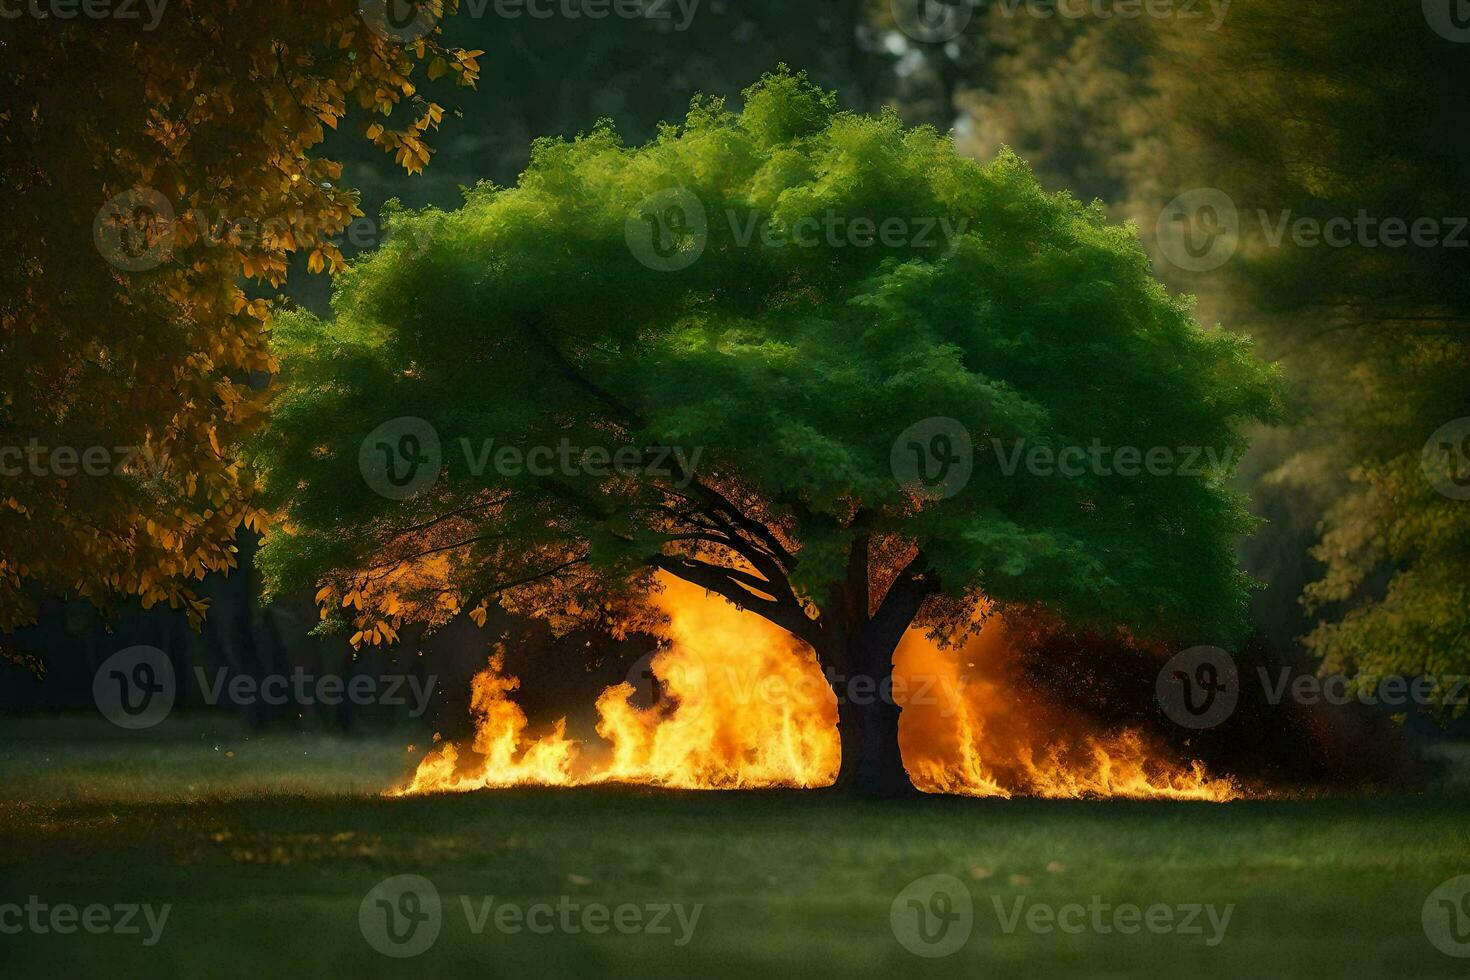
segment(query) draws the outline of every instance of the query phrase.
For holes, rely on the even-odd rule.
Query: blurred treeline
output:
[[[376,216],[390,198],[410,207],[458,205],[460,188],[484,180],[513,184],[536,137],[572,137],[609,116],[627,141],[645,140],[661,121],[681,119],[694,92],[730,97],[780,62],[805,71],[857,112],[893,105],[907,121],[954,130],[958,151],[986,159],[1007,143],[1031,164],[1046,187],[1102,201],[1116,220],[1133,220],[1169,288],[1197,295],[1201,321],[1250,334],[1264,358],[1282,363],[1295,409],[1291,425],[1261,434],[1241,473],[1241,488],[1267,523],[1242,548],[1247,569],[1267,584],[1255,601],[1256,645],[1301,668],[1384,673],[1470,673],[1469,504],[1438,494],[1420,470],[1420,452],[1432,432],[1470,412],[1467,250],[1453,247],[1305,246],[1271,240],[1281,218],[1448,218],[1468,214],[1470,48],[1433,31],[1418,3],[1348,0],[1331,5],[1235,0],[1220,19],[1204,4],[1199,18],[1040,17],[1025,3],[979,0],[961,35],[945,42],[918,42],[899,29],[890,0],[704,0],[685,32],[671,20],[476,19],[463,12],[445,25],[448,42],[486,51],[478,90],[430,89],[425,94],[451,109],[426,172],[410,178],[361,141],[328,142],[367,213],[342,241],[348,258],[383,238]],[[396,654],[372,649],[357,669],[343,639],[308,636],[315,619],[309,595],[263,607],[247,561],[235,576],[210,583],[213,609],[201,635],[168,610],[125,613],[107,635],[89,605],[53,602],[38,627],[13,638],[24,649],[52,651],[46,685],[7,667],[0,708],[85,705],[94,664],[129,643],[153,643],[182,659],[260,675],[303,662],[319,669],[391,670],[392,657],[422,671],[423,649],[448,698],[430,717],[445,727],[463,716],[463,680],[483,661],[489,639],[508,633],[511,669],[548,680],[525,688],[532,702],[591,704],[596,689],[621,676],[639,651],[577,636],[555,642],[540,629],[499,618],[484,633],[462,623],[423,643],[408,635]],[[1238,244],[1229,262],[1205,272],[1181,269],[1160,252],[1156,236],[1167,204],[1198,187],[1222,190],[1239,210]],[[301,266],[287,286],[291,300],[324,312],[331,284]],[[535,670],[550,657],[570,669]]]

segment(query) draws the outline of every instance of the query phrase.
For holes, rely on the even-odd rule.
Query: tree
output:
[[[445,48],[436,38],[438,18],[453,11],[453,0],[418,5],[417,19],[391,24],[380,4],[179,0],[137,19],[50,19],[0,40],[0,179],[15,207],[0,230],[8,258],[0,270],[0,578],[0,633],[34,621],[37,594],[70,594],[103,603],[130,598],[182,608],[197,626],[209,605],[192,587],[208,573],[234,567],[236,530],[262,520],[236,448],[260,423],[265,378],[276,368],[267,346],[272,290],[281,288],[294,255],[313,273],[340,269],[343,260],[332,240],[358,212],[355,192],[338,185],[340,165],[313,152],[354,106],[366,112],[362,134],[414,173],[430,159],[425,135],[440,123],[442,108],[417,96],[411,77],[417,65],[470,85],[477,75],[476,52]]]
[[[1285,359],[1305,392],[1306,424],[1292,434],[1293,451],[1274,478],[1319,498],[1323,510],[1315,581],[1305,589],[1304,606],[1318,621],[1304,640],[1326,674],[1347,674],[1368,693],[1386,676],[1427,677],[1434,700],[1449,714],[1459,714],[1456,677],[1470,671],[1469,605],[1470,513],[1464,499],[1470,448],[1470,283],[1466,271],[1470,135],[1462,93],[1470,74],[1452,5],[1355,2],[1328,10],[1270,0],[1235,3],[1218,38],[1178,31],[1163,35],[1161,93],[1175,125],[1170,141],[1185,179],[1227,190],[1239,213],[1240,246],[1218,275],[1218,286],[1251,308],[1250,326]],[[1304,223],[1321,235],[1303,238],[1295,230]]]
[[[915,623],[947,636],[966,630],[982,595],[1003,607],[1043,607],[1072,624],[1215,642],[1238,629],[1248,586],[1231,546],[1251,522],[1224,482],[1243,442],[1238,423],[1275,413],[1274,383],[1236,337],[1202,330],[1153,278],[1131,229],[1107,225],[1098,207],[1043,192],[1022,162],[1006,152],[986,167],[962,158],[933,130],[837,111],[834,98],[784,70],[748,89],[738,115],[716,100],[695,99],[683,126],[667,126],[645,146],[625,146],[607,124],[572,142],[540,140],[516,188],[476,187],[459,211],[391,215],[399,234],[340,278],[332,320],[282,316],[275,337],[284,368],[271,425],[253,458],[282,521],[267,537],[262,568],[275,589],[318,583],[322,617],[349,619],[355,644],[391,642],[405,622],[441,623],[464,611],[482,620],[490,602],[567,627],[596,624],[623,631],[639,624],[656,571],[692,581],[808,642],[838,686],[843,785],[885,796],[909,789],[897,744],[898,704],[856,694],[889,681],[895,643]],[[1093,447],[1210,447],[1220,465],[1158,478],[1108,475],[1109,466],[1010,465],[1015,455]],[[539,447],[568,459],[550,466],[511,465]]]

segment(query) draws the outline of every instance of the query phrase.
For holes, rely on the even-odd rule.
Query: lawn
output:
[[[141,735],[65,720],[0,723],[0,903],[171,905],[156,945],[143,944],[150,934],[0,933],[3,976],[362,977],[408,973],[418,976],[905,976],[923,972],[941,976],[1464,977],[1470,962],[1440,953],[1425,936],[1420,910],[1437,884],[1470,870],[1470,785],[1446,778],[1433,793],[1410,798],[1247,801],[1224,805],[1139,802],[929,799],[903,804],[862,803],[811,793],[670,793],[635,789],[525,790],[393,800],[377,794],[413,765],[404,737],[256,736],[187,719]],[[438,940],[413,959],[392,960],[371,947],[358,918],[369,891],[383,879],[404,873],[428,878],[443,902]],[[890,915],[901,890],[934,873],[959,878],[973,901],[973,931],[955,953],[920,960],[898,941]],[[1002,927],[1018,909],[1083,906],[1167,905],[1233,907],[1222,935],[1201,915],[1201,933],[1036,930]],[[669,912],[660,932],[588,932],[577,917],[593,907],[651,922],[659,905],[680,905],[692,932]],[[506,931],[481,915],[512,905]],[[558,911],[534,918],[539,902]]]

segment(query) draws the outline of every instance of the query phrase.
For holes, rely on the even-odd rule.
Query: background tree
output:
[[[1168,73],[1162,91],[1177,127],[1180,176],[1227,190],[1239,209],[1241,233],[1236,255],[1221,271],[1220,285],[1254,310],[1248,325],[1271,340],[1301,382],[1306,420],[1273,478],[1314,496],[1323,508],[1317,578],[1303,599],[1318,621],[1305,640],[1327,674],[1347,673],[1370,691],[1384,675],[1430,676],[1439,702],[1455,691],[1452,676],[1470,672],[1470,637],[1463,625],[1470,592],[1463,570],[1470,559],[1470,505],[1452,494],[1470,466],[1470,423],[1430,444],[1439,429],[1470,414],[1470,243],[1463,221],[1470,215],[1470,117],[1460,94],[1470,82],[1470,66],[1447,10],[1437,22],[1434,5],[1355,2],[1329,11],[1268,0],[1235,3],[1218,39],[1169,31],[1161,44]],[[1284,220],[1325,228],[1336,222],[1335,241],[1271,241]]]
[[[208,605],[191,583],[235,565],[237,528],[260,526],[235,446],[259,424],[263,382],[275,366],[266,345],[273,298],[294,254],[313,272],[337,271],[343,259],[332,239],[359,212],[354,192],[338,184],[340,165],[313,152],[353,107],[364,111],[363,134],[409,172],[419,171],[431,155],[424,137],[442,118],[441,106],[417,97],[412,75],[417,64],[468,86],[477,76],[476,52],[446,48],[436,40],[437,18],[452,12],[453,2],[423,4],[420,22],[393,28],[375,7],[342,0],[309,6],[229,0],[174,0],[157,19],[48,19],[0,39],[0,180],[14,206],[1,232],[9,259],[0,270],[0,430],[12,452],[0,464],[0,633],[35,620],[37,594],[69,594],[101,603],[128,598],[182,608],[196,625]],[[106,458],[82,467],[90,447],[105,449]]]
[[[277,589],[319,580],[323,617],[347,609],[356,643],[391,642],[404,622],[441,621],[492,602],[562,623],[626,627],[659,570],[705,587],[806,640],[832,675],[882,684],[901,633],[916,621],[948,634],[965,628],[981,594],[1003,605],[1041,604],[1075,624],[1221,641],[1239,627],[1247,586],[1231,547],[1250,522],[1225,483],[1230,463],[1198,476],[1134,479],[1007,470],[991,439],[1007,447],[1210,446],[1227,460],[1243,447],[1238,422],[1271,416],[1274,388],[1237,339],[1201,329],[1153,278],[1134,236],[1066,195],[1045,195],[1022,163],[1008,153],[982,168],[931,130],[837,111],[832,96],[786,73],[750,88],[738,116],[717,100],[696,100],[685,122],[634,148],[604,126],[575,142],[539,141],[517,188],[478,187],[458,212],[394,216],[404,233],[342,278],[333,321],[283,317],[276,335],[286,373],[257,464],[284,522],[267,540],[262,566]],[[907,788],[897,745],[898,706],[839,697],[844,782],[880,794]],[[895,439],[942,416],[982,444],[971,480],[946,498],[894,478]],[[833,215],[904,223],[942,217],[964,232],[948,242],[765,247],[741,234],[755,218],[786,234]],[[555,467],[543,477],[478,458],[486,437],[498,447],[682,447],[694,466]],[[399,502],[375,468],[379,452],[388,467],[427,466],[418,492]],[[637,258],[648,212],[667,251]],[[429,444],[442,435],[442,470]]]

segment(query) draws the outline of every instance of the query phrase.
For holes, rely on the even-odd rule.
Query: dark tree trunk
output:
[[[822,658],[834,688],[838,706],[841,761],[835,789],[873,798],[903,798],[918,794],[904,766],[899,743],[900,708],[893,695],[893,656],[899,641],[935,585],[921,573],[919,558],[901,573],[876,610],[870,614],[869,548],[867,540],[861,537],[853,544],[845,581],[833,586],[828,610],[824,610],[825,628],[830,631]]]
[[[881,798],[902,798],[916,795],[917,791],[905,769],[899,744],[899,722],[901,711],[892,694],[892,648],[881,650],[860,642],[849,644],[847,661],[852,667],[837,679],[834,689],[838,702],[841,761],[836,788],[859,796]]]

